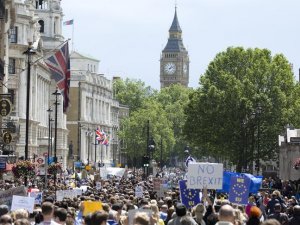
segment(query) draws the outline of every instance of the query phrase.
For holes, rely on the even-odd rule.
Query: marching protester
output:
[[[276,225],[300,225],[300,211],[299,200],[295,197],[299,193],[290,189],[289,184],[285,183],[285,189],[272,190],[265,182],[253,185],[258,188],[256,190],[246,184],[256,181],[238,174],[222,180],[229,180],[231,184],[220,183],[217,176],[227,176],[223,171],[218,169],[217,164],[206,163],[207,167],[198,168],[197,173],[205,173],[207,177],[193,178],[194,175],[186,176],[197,165],[196,161],[187,151],[186,167],[181,169],[175,168],[165,168],[160,172],[160,176],[143,176],[143,171],[138,169],[129,176],[125,175],[126,171],[121,175],[112,175],[104,177],[92,176],[88,173],[82,177],[70,175],[65,175],[57,180],[56,188],[50,179],[47,190],[39,185],[33,185],[29,192],[23,192],[24,186],[13,185],[5,186],[0,194],[5,199],[0,201],[0,225],[4,224],[61,225],[150,225]],[[9,194],[18,191],[21,199],[17,205],[14,201],[15,195]],[[25,195],[34,196],[35,203],[25,203],[29,197]],[[221,191],[215,191],[207,185],[219,185]],[[187,186],[205,184],[206,188],[193,188]],[[269,188],[261,189],[263,184]],[[276,185],[277,180],[272,186]]]

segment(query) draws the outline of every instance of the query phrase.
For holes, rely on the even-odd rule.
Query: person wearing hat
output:
[[[197,223],[195,221],[191,216],[187,215],[187,210],[185,205],[181,203],[177,203],[175,206],[175,211],[176,215],[175,218],[171,219],[168,223],[167,225],[182,225],[181,220],[184,216],[184,220],[186,221],[189,221],[191,225],[197,225]]]

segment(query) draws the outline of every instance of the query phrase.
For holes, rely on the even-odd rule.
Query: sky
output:
[[[213,60],[217,53],[224,51],[231,46],[241,46],[245,48],[265,48],[270,49],[273,55],[280,53],[284,54],[289,62],[293,64],[296,79],[298,80],[298,69],[300,65],[300,0],[160,0],[62,0],[61,4],[64,14],[64,21],[74,19],[74,35],[72,35],[72,26],[63,26],[63,34],[65,38],[73,38],[74,45],[73,49],[83,54],[89,55],[100,60],[99,71],[110,79],[114,76],[119,76],[123,78],[139,79],[156,90],[160,88],[159,74],[160,70],[160,55],[168,40],[168,31],[173,20],[176,4],[179,23],[182,30],[183,42],[189,53],[190,62],[189,87],[195,88],[199,86],[199,78],[206,70],[209,63]]]

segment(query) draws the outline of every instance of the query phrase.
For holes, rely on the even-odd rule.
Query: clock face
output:
[[[174,74],[176,70],[176,65],[174,63],[168,62],[170,63],[165,64],[164,69],[164,71],[168,74]]]
[[[183,66],[183,70],[184,74],[186,74],[188,70],[188,68],[187,64],[184,64]]]

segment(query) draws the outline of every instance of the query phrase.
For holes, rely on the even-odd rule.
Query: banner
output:
[[[246,177],[241,177],[231,177],[231,181],[230,184],[231,186],[229,194],[229,201],[232,203],[241,204],[245,205],[248,203],[249,191],[250,183],[250,179]]]
[[[19,187],[13,188],[3,191],[0,191],[0,205],[4,204],[9,206],[10,208],[12,201],[13,195],[23,196],[27,196],[27,192],[25,187],[23,186]]]
[[[198,189],[188,189],[186,183],[188,182],[185,180],[180,180],[179,183],[180,192],[180,196],[182,204],[184,204],[187,208],[191,208],[199,203],[200,203],[200,190]],[[188,165],[191,166],[191,165],[192,164]]]
[[[84,208],[83,212],[83,216],[85,216],[96,211],[101,210],[103,209],[102,204],[101,202],[88,201],[84,201],[83,204]]]
[[[13,211],[17,209],[26,209],[29,213],[33,213],[34,205],[34,201],[36,200],[32,197],[28,197],[20,196],[13,195],[11,209],[11,211]]]
[[[201,189],[205,188],[210,189],[220,189],[222,188],[223,180],[223,164],[213,163],[190,163],[188,167],[187,180],[187,188],[192,189]]]

